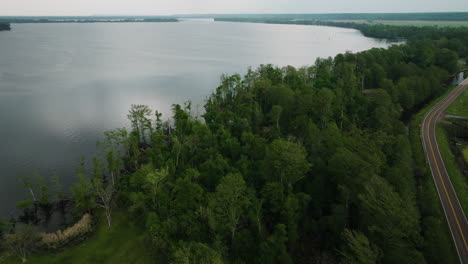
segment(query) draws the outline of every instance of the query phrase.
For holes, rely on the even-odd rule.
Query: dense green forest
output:
[[[12,29],[10,27],[10,24],[8,23],[0,23],[0,31],[4,31]]]
[[[214,21],[243,22],[259,23],[282,24],[307,25],[331,26],[336,27],[351,28],[359,30],[367,37],[382,38],[390,40],[407,39],[413,40],[422,39],[427,39],[436,40],[441,38],[441,36],[452,39],[459,39],[464,42],[468,37],[466,35],[467,29],[462,27],[453,29],[454,28],[441,27],[436,31],[433,26],[426,26],[422,27],[418,26],[402,26],[379,24],[348,22],[340,22],[323,20],[307,19],[289,19],[291,18],[282,19],[278,17],[266,18],[262,18],[254,17],[250,18],[234,17],[217,17]]]
[[[198,116],[192,114],[191,104],[173,105],[170,121],[165,121],[159,112],[142,105],[132,105],[128,116],[132,126],[132,130],[118,129],[107,132],[98,146],[100,154],[93,159],[93,171],[87,171],[83,160],[77,170],[77,183],[73,188],[74,210],[77,216],[103,208],[111,229],[113,208],[118,207],[132,215],[135,223],[145,228],[148,248],[157,263],[312,263],[316,261],[331,263],[453,263],[458,261],[430,173],[427,169],[413,128],[408,134],[408,119],[426,104],[446,91],[450,75],[458,71],[458,58],[467,56],[468,32],[452,29],[426,28],[415,38],[408,38],[407,44],[355,53],[340,54],[333,58],[318,59],[312,67],[297,68],[265,65],[249,70],[246,75],[223,76],[220,85],[206,100],[204,115]],[[46,205],[52,197],[39,187],[37,201]],[[13,248],[19,236],[5,235],[4,248]],[[408,28],[392,27],[401,37]],[[375,26],[376,31],[388,32],[386,26]]]

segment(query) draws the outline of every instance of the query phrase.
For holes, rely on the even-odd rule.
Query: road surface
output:
[[[421,129],[421,136],[426,156],[426,159],[429,164],[441,203],[447,219],[449,226],[461,263],[468,264],[468,224],[463,210],[457,196],[445,167],[436,139],[436,123],[443,117],[445,109],[468,87],[468,79],[466,79],[441,101],[430,110],[426,115],[423,121]]]

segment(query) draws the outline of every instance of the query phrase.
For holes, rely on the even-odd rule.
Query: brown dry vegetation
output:
[[[89,232],[92,230],[92,219],[90,214],[85,214],[79,221],[72,226],[67,228],[63,231],[60,230],[52,233],[41,233],[41,243],[45,245],[46,247],[51,248],[56,248],[61,246],[65,244],[72,239]]]

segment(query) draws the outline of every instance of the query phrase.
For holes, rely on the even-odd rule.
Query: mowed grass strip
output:
[[[436,128],[436,135],[438,146],[445,164],[446,169],[459,200],[462,207],[466,215],[468,215],[468,186],[467,182],[462,173],[458,167],[455,157],[450,148],[447,133],[443,127],[439,124]]]
[[[468,146],[464,147],[463,151],[462,151],[464,158],[465,162],[468,163]]]
[[[447,114],[468,117],[468,91],[466,88],[465,90],[457,99],[446,111]]]
[[[123,211],[113,213],[113,226],[109,229],[103,216],[101,215],[95,231],[89,238],[77,245],[64,248],[57,252],[38,253],[29,257],[27,263],[42,264],[61,264],[68,263],[72,264],[91,263],[108,264],[154,263],[148,252],[144,239],[144,234],[140,229],[136,227]],[[21,263],[20,259],[16,257],[7,260],[6,263]]]

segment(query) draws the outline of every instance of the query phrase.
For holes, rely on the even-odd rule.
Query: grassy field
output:
[[[446,113],[449,114],[468,117],[468,90],[465,90],[462,95],[460,95],[458,99],[446,110]]]
[[[99,219],[101,220],[92,236],[80,244],[69,248],[64,248],[61,252],[37,254],[30,257],[27,263],[42,264],[61,264],[65,263],[69,264],[88,263],[116,264],[120,263],[125,264],[140,263],[144,264],[149,263],[154,263],[147,252],[144,241],[144,234],[135,226],[131,224],[132,222],[125,214],[125,212],[116,212],[114,215],[114,222],[111,229],[108,228],[104,219]],[[10,258],[4,263],[22,263],[18,258]]]
[[[468,214],[468,186],[467,182],[459,168],[456,162],[455,157],[451,150],[449,145],[448,136],[444,128],[439,124],[436,128],[436,135],[439,148],[445,164],[446,169],[450,177],[453,186],[456,192],[461,205],[465,213]]]

